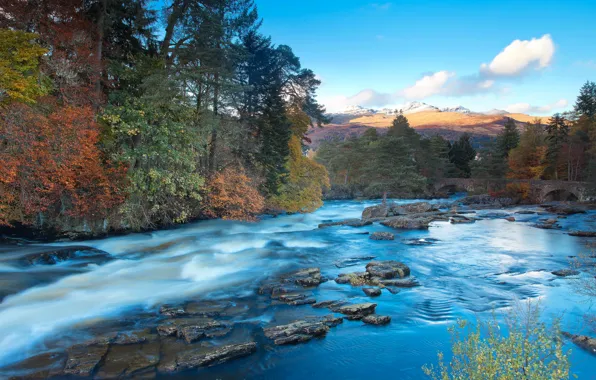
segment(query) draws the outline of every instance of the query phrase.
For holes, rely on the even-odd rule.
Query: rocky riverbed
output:
[[[0,307],[0,375],[10,378],[102,378],[159,377],[206,378],[271,377],[360,378],[366,373],[381,376],[402,367],[401,378],[420,378],[420,365],[434,361],[437,349],[448,350],[447,326],[461,316],[469,318],[511,305],[517,300],[542,298],[548,313],[566,311],[567,342],[574,349],[575,371],[582,377],[594,364],[592,338],[579,322],[587,306],[581,304],[570,283],[582,277],[582,273],[570,267],[570,258],[585,250],[596,227],[596,214],[587,207],[566,204],[516,207],[503,200],[476,197],[428,202],[329,202],[315,214],[272,217],[255,224],[218,221],[200,223],[168,231],[119,237],[68,246],[3,246],[0,250],[0,290],[4,299]],[[570,310],[560,299],[577,299]]]

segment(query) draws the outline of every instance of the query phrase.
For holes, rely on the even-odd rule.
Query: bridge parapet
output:
[[[596,197],[588,183],[584,182],[545,180],[494,179],[451,178],[446,178],[435,182],[433,186],[435,193],[442,193],[458,191],[465,191],[471,193],[477,193],[493,191],[504,190],[508,184],[527,184],[529,187],[529,196],[533,202],[539,203],[556,200],[565,200],[585,202],[596,199]]]

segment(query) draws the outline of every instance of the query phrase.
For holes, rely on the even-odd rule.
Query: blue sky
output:
[[[273,43],[290,45],[301,59],[303,66],[311,69],[323,80],[318,99],[332,111],[354,104],[373,107],[381,107],[416,100],[442,107],[462,105],[478,112],[494,108],[543,115],[570,109],[582,84],[587,80],[596,80],[596,0],[546,1],[490,1],[462,1],[434,0],[430,1],[282,0],[256,0],[260,15],[264,20],[262,32],[273,37]]]

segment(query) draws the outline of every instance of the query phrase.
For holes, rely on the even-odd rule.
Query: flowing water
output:
[[[435,362],[437,350],[449,351],[448,327],[459,318],[473,319],[501,311],[521,300],[540,299],[544,309],[543,318],[562,317],[563,328],[574,333],[590,333],[582,318],[592,305],[576,293],[574,278],[557,278],[550,271],[568,267],[572,257],[589,251],[588,240],[567,235],[566,229],[595,229],[596,213],[575,215],[561,221],[563,231],[532,228],[532,223],[546,216],[514,214],[518,209],[504,210],[517,218],[516,222],[489,218],[465,225],[434,222],[428,231],[397,231],[396,241],[371,241],[363,232],[392,231],[377,224],[360,228],[340,226],[317,230],[317,224],[326,221],[360,217],[363,209],[376,202],[330,201],[315,213],[270,217],[256,223],[209,221],[190,224],[174,229],[76,243],[108,252],[110,259],[98,261],[92,256],[63,261],[53,265],[24,265],[22,258],[35,250],[35,246],[0,246],[0,295],[4,296],[0,308],[0,378],[13,374],[9,369],[14,363],[43,352],[60,350],[109,329],[149,322],[162,304],[193,300],[226,299],[247,310],[235,319],[240,329],[231,339],[255,339],[260,344],[256,355],[201,371],[203,378],[335,378],[352,379],[387,376],[403,379],[423,378],[421,365]],[[322,273],[332,279],[339,273],[363,270],[366,261],[341,270],[335,265],[339,260],[361,256],[375,256],[377,260],[398,260],[407,264],[422,286],[403,290],[395,295],[385,292],[374,300],[379,314],[392,316],[389,326],[373,326],[347,321],[330,331],[325,338],[294,346],[275,346],[262,337],[261,328],[297,319],[301,316],[329,313],[309,306],[267,305],[255,294],[260,283],[281,273],[305,267],[320,267]],[[313,291],[316,300],[346,299],[353,303],[370,301],[359,288],[337,284],[331,279]],[[581,379],[596,379],[596,357],[569,344],[573,371]],[[423,239],[432,244],[410,245],[409,239]],[[196,377],[195,372],[178,377]],[[492,211],[478,211],[479,216]]]

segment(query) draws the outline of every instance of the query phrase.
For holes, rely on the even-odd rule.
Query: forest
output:
[[[391,125],[383,135],[372,127],[361,135],[342,140],[328,140],[323,142],[317,151],[316,160],[328,169],[332,188],[331,197],[352,197],[356,194],[366,197],[380,197],[385,192],[396,197],[413,197],[425,194],[429,184],[443,178],[464,178],[584,181],[596,186],[596,83],[587,81],[580,90],[573,111],[562,114],[555,114],[546,121],[539,118],[522,126],[512,119],[508,119],[499,135],[487,141],[475,143],[470,135],[465,133],[456,141],[449,141],[438,135],[426,138],[418,134],[409,124],[406,116],[399,112]],[[503,189],[495,189],[494,194],[524,197],[528,190],[520,183],[508,185]]]
[[[252,0],[174,0],[166,3],[143,0],[30,0],[3,3],[0,15],[0,207],[0,226],[97,233],[115,230],[145,230],[201,218],[252,219],[264,211],[309,212],[321,206],[322,191],[329,185],[326,168],[303,155],[306,132],[310,125],[327,123],[324,108],[316,102],[316,91],[320,83],[312,71],[303,67],[289,46],[273,44],[271,38],[259,32],[262,21]]]

